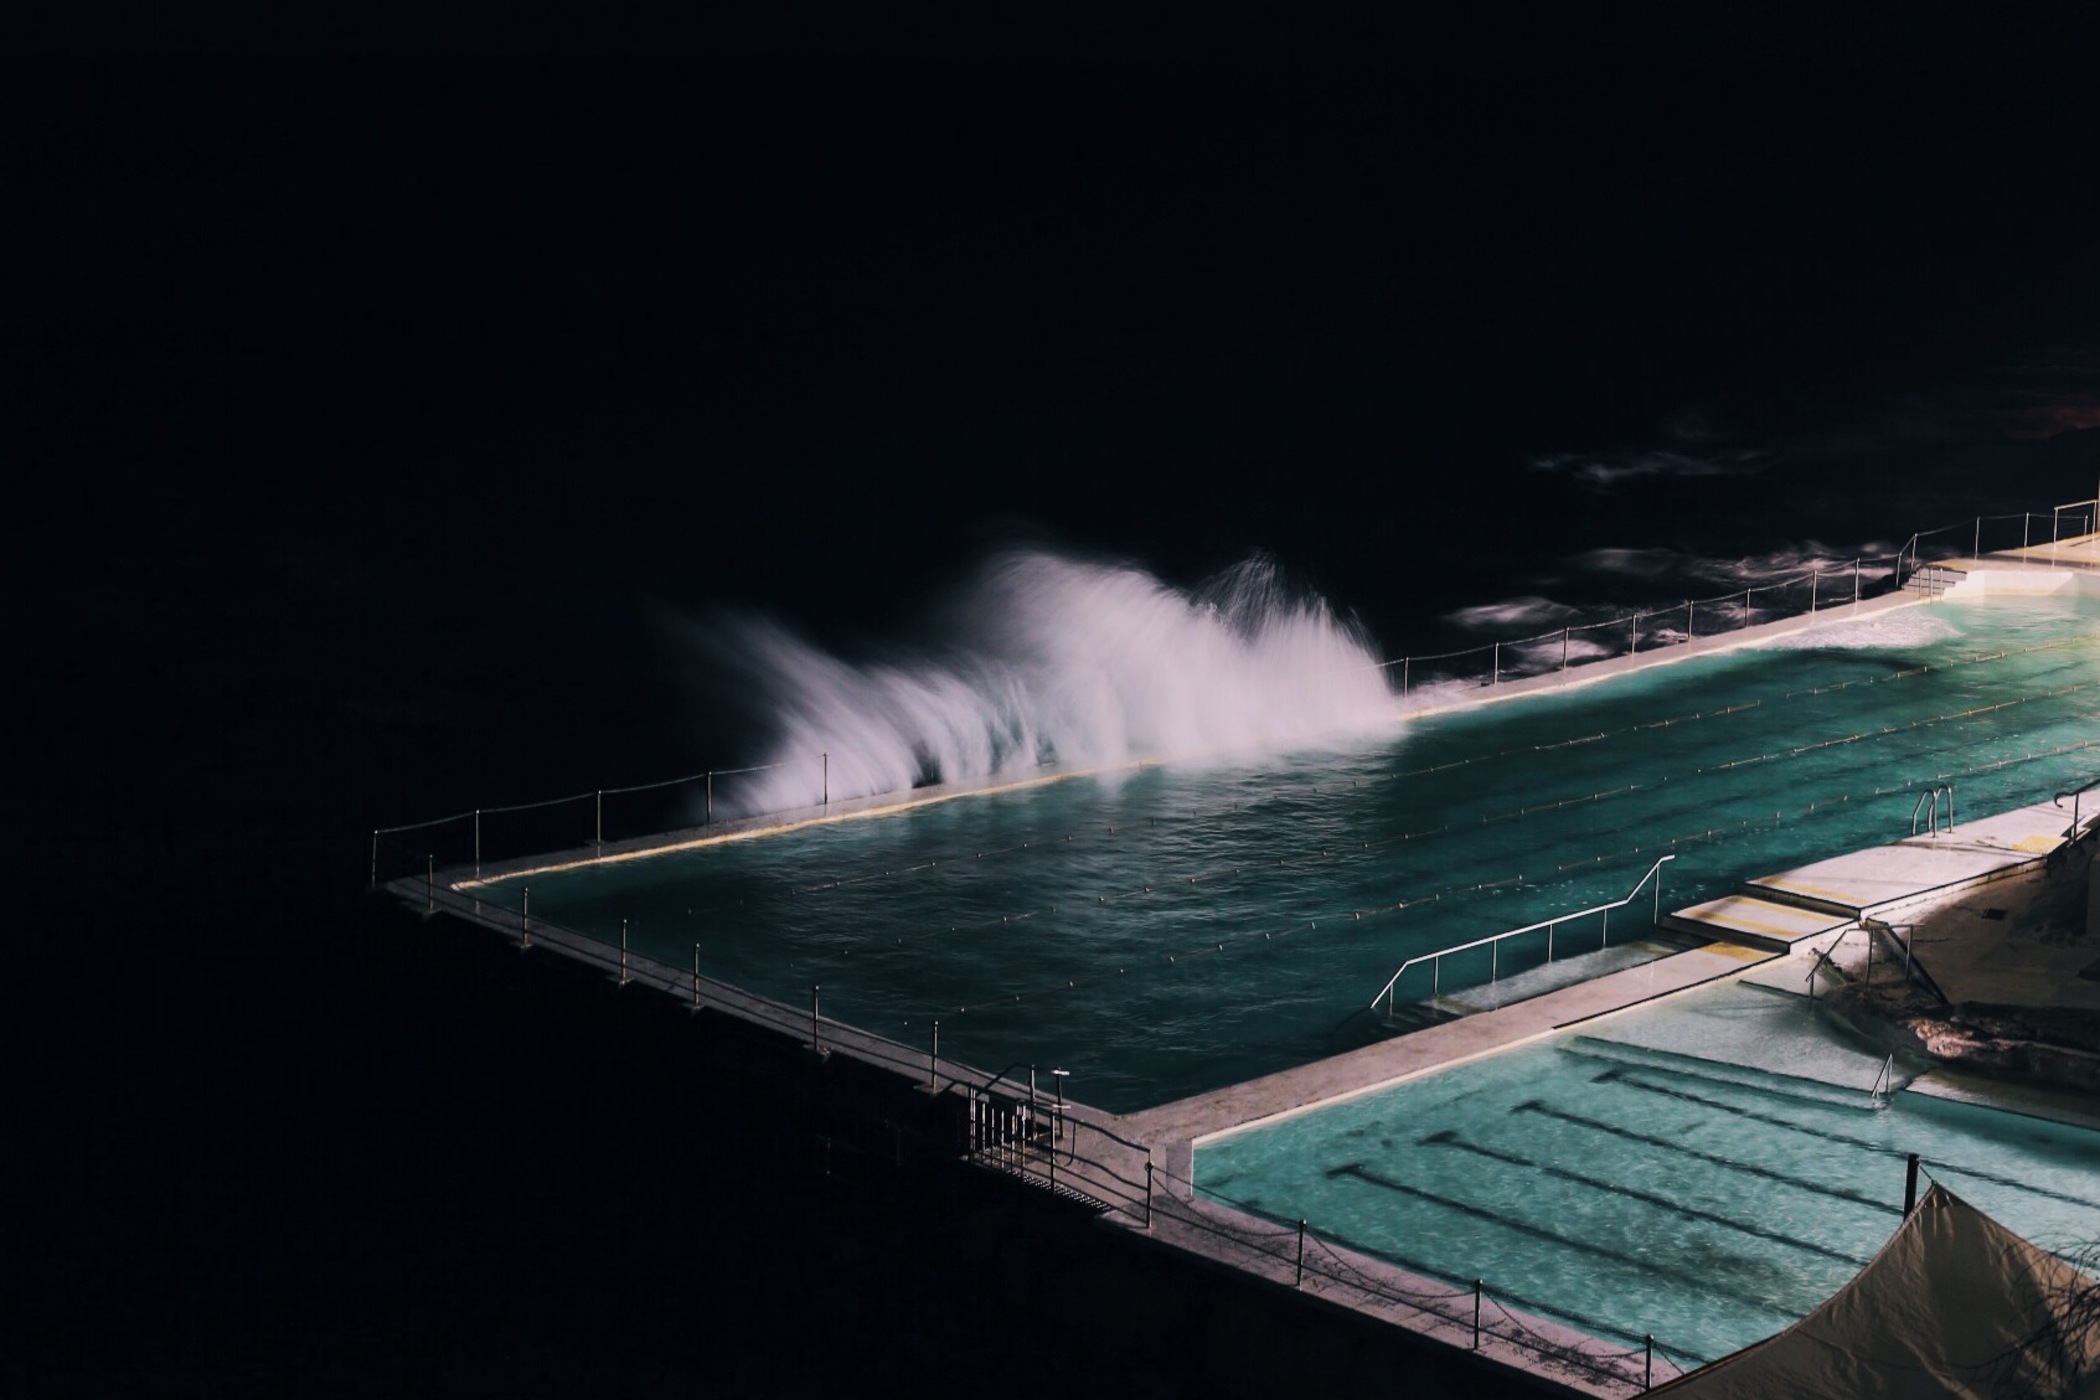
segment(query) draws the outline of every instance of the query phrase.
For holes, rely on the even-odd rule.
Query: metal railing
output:
[[[2036,546],[2034,521],[2044,518],[2039,512],[2025,511],[2015,514],[1979,516],[1968,522],[1959,522],[1914,533],[1896,553],[1898,583],[1926,567],[1922,555],[1924,541],[1969,527],[1972,540],[1966,558],[1982,558],[1985,553],[1984,542],[1985,526],[2015,520],[2021,521],[2020,544],[1992,542],[1992,553],[2017,548],[2025,551]],[[2073,527],[2072,539],[2095,528],[2096,518],[2100,518],[2100,498],[2055,505],[2046,518],[2050,521],[2051,568],[2060,564],[2053,547],[2062,542],[2065,522],[2069,520]],[[1957,544],[1935,555],[1936,559],[1964,557]],[[1906,572],[1903,562],[1907,556],[1910,562]]]
[[[1558,925],[1598,914],[1603,915],[1603,930],[1600,948],[1608,945],[1610,912],[1630,904],[1651,880],[1655,880],[1653,921],[1659,921],[1660,880],[1656,877],[1662,866],[1676,858],[1674,854],[1665,854],[1657,859],[1631,890],[1621,899],[1411,958],[1403,963],[1367,1004],[1367,1010],[1375,1011],[1381,998],[1386,1002],[1386,1016],[1392,1016],[1396,986],[1410,968],[1427,962],[1432,968],[1432,997],[1440,995],[1440,964],[1443,957],[1487,946],[1491,951],[1490,985],[1499,978],[1499,945],[1506,940],[1544,930],[1547,936],[1546,949],[1548,964],[1553,960],[1553,934]]]
[[[1952,835],[1954,831],[1954,786],[1950,783],[1933,785],[1925,789],[1914,804],[1910,832],[1911,837],[1917,836],[1920,815],[1924,814],[1927,824],[1927,834],[1935,837],[1941,833],[1940,821],[1941,797],[1945,799],[1945,833]]]
[[[2062,836],[2073,845],[2083,839],[2086,825],[2100,825],[2100,812],[2096,812],[2092,818],[2082,820],[2080,812],[2081,795],[2100,787],[2100,775],[2079,786],[2057,792],[2052,799],[2054,805],[2061,808],[2064,797],[2072,798],[2072,818]]]
[[[2036,520],[2048,519],[2051,544],[2068,528],[2092,528],[2100,518],[2100,498],[2054,506],[2052,511],[1986,516],[1914,533],[1893,556],[1856,559],[1828,567],[1818,564],[1767,583],[1523,637],[1497,640],[1460,650],[1402,657],[1379,666],[1403,700],[1427,685],[1469,684],[1490,687],[1618,656],[1630,656],[1741,629],[1780,617],[1817,613],[1861,602],[1871,583],[1897,589],[1924,567],[1927,542],[1968,527],[1971,555],[1983,554],[1987,526],[2019,519],[2021,547],[2032,545]],[[504,817],[492,843],[505,859],[571,849],[604,854],[610,821],[630,837],[682,828],[711,831],[722,825],[715,811],[715,781],[791,766],[787,761],[716,769],[669,780],[609,788],[541,801],[477,808],[439,819],[371,830],[370,886],[418,867],[434,846],[443,845],[440,865],[483,865],[486,818]],[[814,768],[823,807],[830,807],[828,754],[818,752],[791,760]],[[658,793],[661,799],[608,812],[606,799]],[[667,802],[687,787],[678,819],[665,820]],[[1958,543],[1934,551],[1934,559],[1962,556]],[[1850,587],[1826,588],[1826,578],[1846,579]]]
[[[1702,598],[1687,599],[1598,621],[1446,652],[1406,656],[1382,664],[1390,686],[1404,700],[1426,685],[1473,684],[1488,688],[1529,676],[1569,671],[1593,661],[1640,654],[1644,642],[1650,651],[1743,629],[1777,618],[1822,612],[1859,603],[1867,595],[1868,576],[1901,585],[1901,557],[1860,558],[1828,568],[1817,564],[1767,583]],[[1832,592],[1822,580],[1834,577],[1848,582]],[[1776,604],[1759,604],[1759,594],[1780,594]],[[1623,652],[1616,649],[1621,638],[1628,644]],[[1419,673],[1431,667],[1427,681]],[[1584,641],[1579,654],[1573,643]]]

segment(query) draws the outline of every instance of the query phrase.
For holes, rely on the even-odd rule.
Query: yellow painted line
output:
[[[1775,956],[1770,950],[1758,949],[1725,942],[1719,942],[1708,946],[1704,951],[1712,952],[1744,962],[1758,962],[1767,960]]]
[[[1800,893],[1827,898],[1850,904],[1855,898],[1853,892],[1832,889],[1776,877],[1768,877],[1754,882],[1760,885],[1791,890]]]
[[[1806,936],[1836,925],[1827,925],[1805,930],[1799,925],[1788,926],[1761,922],[1723,911],[1704,912],[1695,909],[1680,912],[1680,916],[1723,927],[1787,937]]]

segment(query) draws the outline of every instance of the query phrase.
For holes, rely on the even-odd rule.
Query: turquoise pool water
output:
[[[1195,1174],[1201,1193],[1289,1225],[1297,1221],[1411,1270],[1467,1287],[1477,1278],[1508,1303],[1635,1346],[1649,1333],[1679,1362],[1714,1359],[1777,1331],[1809,1311],[1859,1271],[1900,1221],[1907,1152],[1922,1154],[1925,1173],[2019,1233],[2059,1251],[2100,1240],[2100,1134],[1906,1091],[1878,1106],[1870,1092],[1884,1057],[1827,1026],[1803,996],[1738,983],[1702,990],[1602,1025],[1199,1146]],[[1783,1074],[1741,1067],[1749,1063],[1782,1065]]]
[[[636,951],[710,974],[802,1006],[820,984],[824,1014],[921,1047],[939,1020],[942,1053],[990,1070],[1017,1063],[1068,1069],[1073,1096],[1115,1110],[1137,1108],[1325,1056],[1387,1032],[1362,1008],[1405,958],[1623,895],[1659,853],[1675,852],[1661,896],[1666,909],[1722,893],[1743,878],[1907,834],[1917,785],[1953,778],[1961,816],[2024,804],[2091,775],[2100,739],[2100,601],[2007,600],[1906,609],[1812,635],[1813,644],[1689,659],[1568,691],[1409,720],[1375,741],[1242,763],[1157,767],[927,805],[904,812],[528,880],[533,915],[615,942],[625,919]],[[1445,963],[1443,989],[1488,977],[1486,957]],[[1502,976],[1544,955],[1505,949]],[[517,882],[484,890],[484,898],[516,905]]]

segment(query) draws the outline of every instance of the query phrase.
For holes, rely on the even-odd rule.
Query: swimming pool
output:
[[[1659,853],[1675,853],[1662,903],[1680,907],[1727,891],[1741,878],[1904,835],[1919,784],[1955,780],[1963,813],[2020,805],[2089,770],[2100,721],[2100,601],[2060,598],[1938,603],[1828,627],[1795,643],[1693,658],[1567,691],[1406,720],[1387,739],[1280,758],[1147,768],[920,806],[894,814],[484,885],[476,897],[515,908],[529,885],[532,915],[602,939],[686,968],[801,1006],[821,986],[824,1013],[913,1045],[928,1044],[937,1020],[943,1055],[991,1068],[1019,1063],[1069,1069],[1071,1094],[1105,1109],[1130,1110],[1322,1057],[1387,1033],[1363,1008],[1405,958],[1623,895]],[[1476,967],[1446,962],[1442,989],[1489,976],[1484,954]],[[1505,977],[1542,949],[1506,952],[1497,970]]]
[[[2100,1133],[1909,1091],[1874,1097],[1884,1055],[1826,1024],[1806,997],[1738,982],[1709,988],[1573,1033],[1198,1145],[1195,1177],[1201,1194],[1287,1225],[1297,1222],[1417,1273],[1468,1287],[1478,1277],[1499,1299],[1635,1347],[1649,1334],[1680,1361],[1711,1360],[1782,1329],[1850,1280],[1900,1221],[1907,1153],[1920,1153],[1925,1174],[2043,1247],[2067,1250],[2100,1239]]]

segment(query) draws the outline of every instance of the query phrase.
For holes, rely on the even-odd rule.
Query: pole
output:
[[[821,755],[822,761],[823,783],[823,805],[828,806],[828,750]]]
[[[1629,617],[1630,633],[1629,656],[1637,654],[1638,620],[1638,612]]]
[[[1403,682],[1402,695],[1404,699],[1409,694],[1409,670],[1411,663],[1411,658],[1403,657]]]
[[[712,774],[711,769],[706,775],[704,817],[703,825],[710,825],[712,818]]]
[[[1149,1231],[1152,1226],[1153,1202],[1153,1186],[1154,1168],[1149,1147],[1146,1163],[1145,1227]]]
[[[1817,592],[1819,580],[1819,569],[1812,569],[1811,588],[1811,606],[1810,610],[1811,616],[1816,612],[1817,602]]]
[[[522,891],[521,916],[522,922],[521,951],[530,948],[529,901],[529,887],[525,887]]]
[[[696,942],[693,949],[693,959],[692,1008],[695,1012],[701,1009],[700,970],[700,944]]]
[[[377,849],[379,838],[379,832],[375,829],[372,836],[371,851],[370,882],[368,888],[376,890]]]
[[[1492,665],[1491,686],[1499,684],[1499,656],[1500,644],[1498,640],[1494,645],[1492,657]]]
[[[619,985],[623,987],[629,983],[628,960],[628,920],[623,918],[621,922],[621,955]]]
[[[1473,1332],[1472,1349],[1476,1351],[1480,1348],[1483,1281],[1476,1278],[1474,1289]]]
[[[479,878],[481,871],[481,841],[480,810],[476,809],[474,815],[474,854],[476,877]]]
[[[1563,635],[1563,653],[1561,667],[1562,672],[1569,668],[1569,644],[1571,629],[1564,624]]]
[[[1652,1333],[1645,1336],[1645,1346],[1646,1356],[1644,1368],[1644,1390],[1652,1389],[1652,1381],[1654,1346]]]
[[[1980,514],[1976,520],[1972,545],[1972,559],[1980,558],[1980,533],[1981,519]]]
[[[1298,1226],[1298,1238],[1296,1276],[1295,1286],[1301,1288],[1303,1283],[1306,1222],[1302,1217]]]
[[[1694,628],[1693,601],[1688,599],[1686,604],[1687,616],[1686,639],[1688,644],[1695,639]]]
[[[935,1019],[932,1026],[932,1046],[929,1061],[929,1073],[928,1088],[936,1086],[939,1048],[939,1020]]]
[[[818,1046],[820,1042],[819,1033],[819,1002],[820,986],[812,985],[811,1006],[812,1030],[812,1048]]]
[[[1905,1196],[1903,1213],[1906,1218],[1913,1211],[1916,1201],[1916,1192],[1920,1158],[1918,1153],[1908,1153],[1907,1158]]]
[[[434,854],[426,853],[426,913],[434,913]]]
[[[602,857],[602,789],[594,794],[594,847]]]

